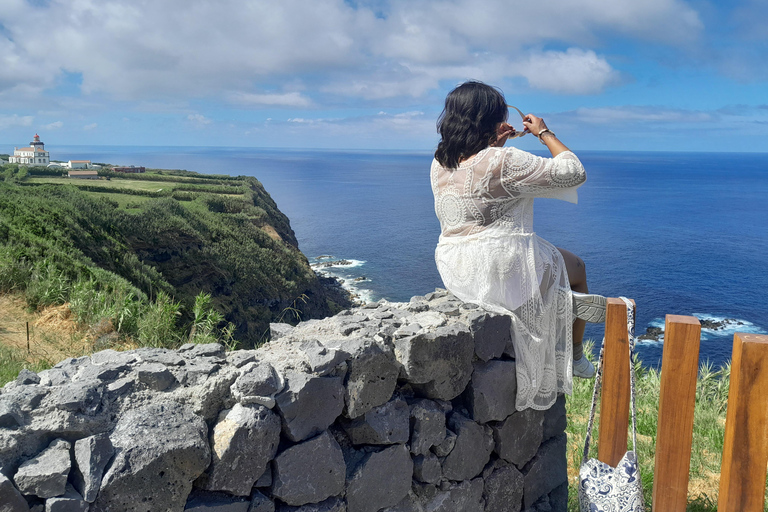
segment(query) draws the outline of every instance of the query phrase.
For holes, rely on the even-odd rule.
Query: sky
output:
[[[652,151],[768,151],[768,2],[761,0],[709,1],[659,0],[247,0],[0,0],[0,153],[11,153],[14,146],[26,146],[37,132],[51,152],[58,145],[217,146],[405,150],[432,151],[439,139],[434,126],[448,92],[462,82],[473,78],[501,88],[509,102],[527,113],[538,114],[570,149]],[[513,143],[524,149],[542,149],[530,134]],[[510,123],[520,127],[515,112]]]

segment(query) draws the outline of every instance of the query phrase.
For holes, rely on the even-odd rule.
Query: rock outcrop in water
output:
[[[565,401],[562,395],[549,411],[515,411],[516,382],[514,353],[508,317],[489,314],[440,290],[406,303],[377,303],[297,325],[272,324],[272,342],[259,349],[228,352],[220,345],[186,345],[177,350],[143,348],[127,352],[103,351],[88,357],[68,359],[39,374],[24,371],[0,391],[0,510],[180,511],[189,510],[340,512],[481,511],[565,511],[567,499]]]

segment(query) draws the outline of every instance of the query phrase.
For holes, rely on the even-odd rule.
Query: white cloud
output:
[[[92,123],[83,126],[83,130],[88,131],[93,130],[98,127],[98,124],[96,123]]]
[[[59,129],[65,124],[61,121],[57,121],[43,126],[42,128],[46,130],[54,130]]]
[[[253,93],[265,90],[280,90],[285,82],[313,83],[313,90],[374,100],[400,96],[420,97],[437,88],[441,80],[457,81],[471,77],[527,76],[532,87],[561,92],[593,92],[611,84],[611,70],[606,57],[594,53],[602,33],[675,44],[695,40],[703,28],[696,12],[682,0],[579,0],[552,0],[544,10],[539,4],[488,0],[480,7],[472,0],[383,1],[355,6],[341,0],[295,0],[288,2],[225,0],[168,0],[161,2],[122,0],[57,0],[31,5],[21,0],[5,0],[0,21],[5,30],[0,37],[0,91],[23,84],[52,88],[63,71],[82,74],[81,90],[87,94],[146,101],[217,96],[238,104],[258,106],[307,107],[314,103],[311,97],[297,92]],[[553,59],[539,49],[552,44],[580,49],[581,55],[565,54],[564,65],[587,64],[600,75],[591,85],[582,80],[572,87],[560,87],[545,75]],[[494,68],[497,62],[529,63],[529,70]]]
[[[709,112],[681,109],[672,109],[663,107],[643,106],[617,106],[613,107],[589,108],[582,108],[558,115],[565,118],[574,118],[580,122],[596,124],[627,123],[653,123],[662,126],[662,123],[711,123],[719,116],[713,112]]]
[[[19,116],[15,114],[13,115],[7,116],[0,115],[0,129],[4,129],[16,127],[24,127],[31,126],[33,120],[33,116]]]
[[[234,92],[229,97],[230,102],[238,105],[257,106],[303,107],[309,107],[312,103],[310,99],[297,92],[266,94],[260,94],[240,92]]]
[[[197,113],[195,114],[190,114],[186,117],[190,121],[195,125],[202,126],[210,124],[212,121],[201,114]]]
[[[604,58],[599,57],[595,52],[571,48],[564,52],[558,52],[552,51],[530,55],[527,59],[519,64],[520,74],[525,77],[533,88],[560,93],[585,94],[601,92],[606,86],[619,82],[619,75]]]

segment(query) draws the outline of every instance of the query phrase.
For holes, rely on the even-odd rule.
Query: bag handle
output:
[[[629,349],[630,388],[632,431],[632,450],[636,453],[636,402],[635,375],[633,365],[633,358],[636,339],[634,333],[635,315],[634,306],[630,300],[625,297],[619,297],[626,304],[627,312],[627,322]],[[582,465],[587,461],[597,401],[597,397],[601,390],[602,375],[604,360],[604,344],[600,351],[593,393],[592,402],[585,441],[585,445],[583,454]]]

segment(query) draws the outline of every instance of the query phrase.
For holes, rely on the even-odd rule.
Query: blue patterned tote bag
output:
[[[643,512],[644,508],[640,472],[636,455],[636,430],[635,379],[632,358],[635,343],[634,330],[634,307],[626,297],[620,297],[627,305],[627,318],[630,352],[630,379],[632,423],[632,450],[626,453],[615,468],[596,459],[588,459],[588,454],[598,394],[600,391],[605,349],[601,348],[596,376],[591,409],[582,462],[580,469],[578,492],[581,512]]]

